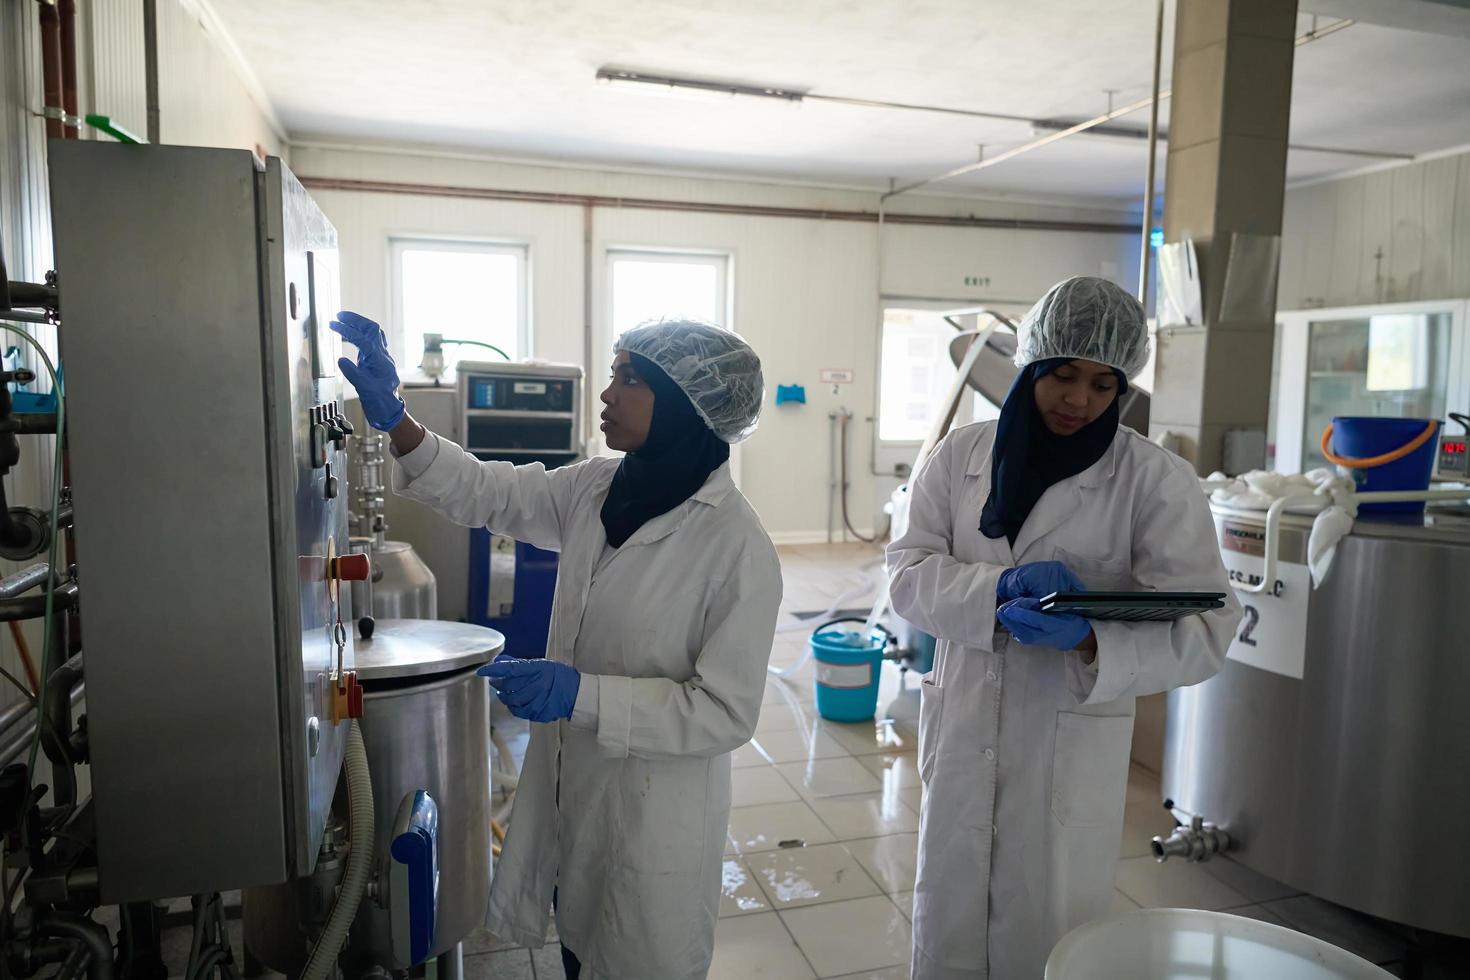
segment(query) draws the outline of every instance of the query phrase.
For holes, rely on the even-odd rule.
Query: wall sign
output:
[[[820,369],[820,379],[823,384],[850,384],[854,382],[855,373],[853,369]]]

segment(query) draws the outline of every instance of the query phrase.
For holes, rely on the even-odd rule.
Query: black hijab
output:
[[[1047,428],[1034,402],[1034,382],[1072,361],[1066,357],[1033,362],[1024,368],[1014,382],[1002,407],[992,450],[992,486],[981,516],[980,530],[989,538],[1006,537],[1013,546],[1020,530],[1036,503],[1050,486],[1089,468],[1102,458],[1113,441],[1119,424],[1121,400],[1127,390],[1127,377],[1115,369],[1120,384],[1111,404],[1098,418],[1069,436],[1056,435]]]
[[[654,362],[638,354],[629,353],[636,374],[654,391],[653,415],[645,446],[625,455],[613,479],[600,515],[610,545],[620,548],[644,523],[679,506],[703,486],[710,474],[729,459],[729,444],[719,438],[701,417],[683,390]]]

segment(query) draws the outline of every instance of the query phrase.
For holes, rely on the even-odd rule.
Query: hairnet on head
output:
[[[1131,379],[1147,364],[1149,353],[1149,338],[1144,310],[1137,300],[1114,283],[1098,277],[1080,276],[1055,284],[1027,313],[1017,328],[1018,340],[1015,362],[1019,368],[1040,360],[1055,358],[1085,359],[1113,367]]]
[[[764,386],[760,360],[751,347],[736,335],[710,323],[689,319],[665,319],[646,322],[624,333],[614,344],[614,352],[626,351],[647,358],[663,370],[689,398],[699,415],[721,439],[730,444],[741,442],[756,430],[763,400]]]

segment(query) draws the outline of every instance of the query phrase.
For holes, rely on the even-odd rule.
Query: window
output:
[[[666,316],[682,316],[702,319],[730,329],[727,301],[728,257],[724,255],[630,250],[609,251],[611,290],[611,330],[614,339],[641,322]]]
[[[1306,470],[1327,465],[1319,449],[1321,434],[1334,416],[1360,416],[1434,419],[1444,417],[1450,393],[1451,316],[1445,313],[1382,313],[1342,319],[1317,319],[1309,322],[1305,419],[1302,436],[1302,469]]]
[[[922,442],[931,427],[938,404],[953,381],[954,371],[948,352],[950,342],[956,332],[937,310],[886,308],[884,312],[879,387],[879,439],[883,442]]]
[[[391,242],[395,312],[401,340],[402,364],[411,369],[421,363],[425,334],[438,333],[448,340],[471,341],[475,344],[446,344],[443,351],[447,368],[461,360],[498,360],[498,355],[479,344],[494,345],[514,361],[531,355],[529,339],[527,248],[521,245],[449,241],[397,239]]]

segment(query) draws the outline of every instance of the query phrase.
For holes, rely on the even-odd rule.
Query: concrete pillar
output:
[[[1204,327],[1160,329],[1150,428],[1154,434],[1167,429],[1180,437],[1180,451],[1203,475],[1221,467],[1224,435],[1229,429],[1266,429],[1274,329],[1275,281],[1272,274],[1267,310],[1244,316],[1221,308],[1232,239],[1238,235],[1279,236],[1282,219],[1297,0],[1179,0],[1176,21],[1163,234],[1169,243],[1191,237],[1197,249],[1204,296]]]

